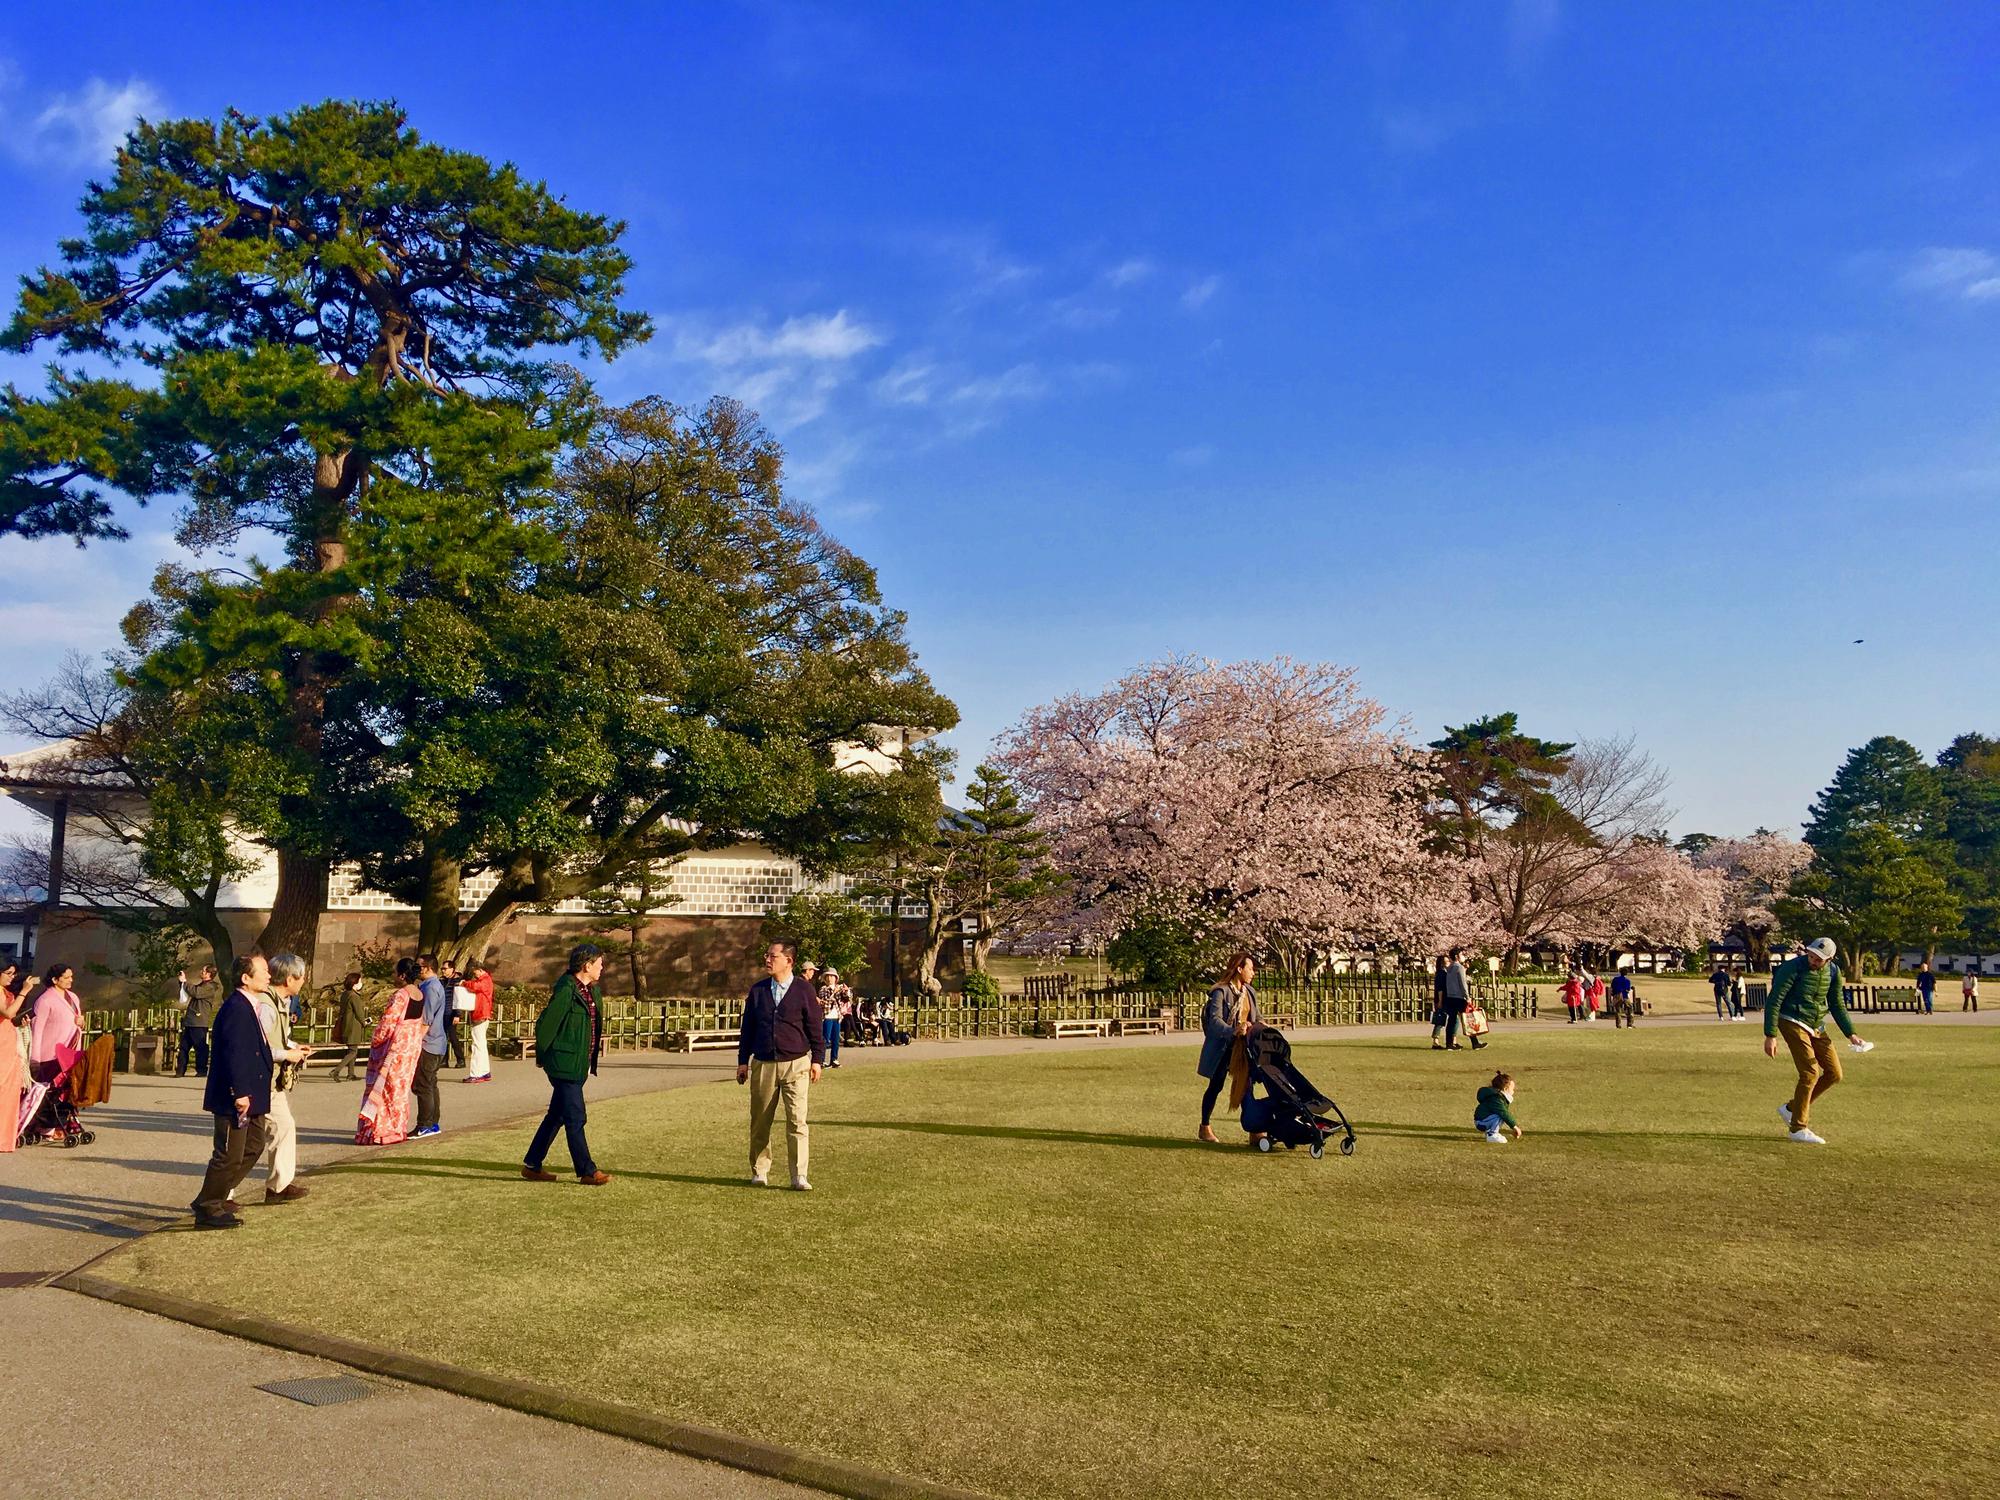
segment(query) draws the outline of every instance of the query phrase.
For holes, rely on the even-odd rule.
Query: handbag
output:
[[[1489,1029],[1488,1019],[1482,1007],[1475,1005],[1468,1008],[1465,1014],[1465,1030],[1471,1036],[1485,1035]]]

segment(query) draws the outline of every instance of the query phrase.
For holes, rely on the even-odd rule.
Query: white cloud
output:
[[[873,390],[878,399],[889,405],[910,406],[928,406],[935,398],[939,377],[938,367],[926,361],[913,358],[902,362],[874,382]]]
[[[808,314],[791,317],[774,327],[762,321],[746,321],[720,326],[689,319],[676,332],[669,358],[701,369],[711,387],[746,403],[779,430],[811,422],[825,413],[837,392],[851,380],[853,361],[886,342],[888,334],[841,309],[832,314]]]
[[[844,308],[831,315],[809,315],[790,318],[773,331],[752,323],[739,324],[716,333],[696,351],[709,362],[724,367],[771,360],[844,361],[884,343],[886,335],[850,317]]]
[[[1208,275],[1193,282],[1181,293],[1180,304],[1188,311],[1197,311],[1210,301],[1221,287],[1220,276]]]
[[[1970,247],[1927,247],[1910,257],[1899,277],[1899,283],[1905,290],[1986,300],[2000,294],[2000,260],[1986,250]]]
[[[158,117],[164,109],[164,98],[153,85],[135,77],[117,85],[93,76],[75,90],[44,95],[34,103],[20,97],[18,68],[0,63],[0,145],[11,156],[27,165],[65,168],[102,165],[110,161],[135,123],[142,117]]]
[[[1029,362],[1016,365],[996,375],[967,380],[951,390],[949,401],[960,405],[995,406],[1005,403],[1037,400],[1049,393],[1050,387],[1048,379],[1036,364]]]
[[[1111,287],[1119,289],[1140,284],[1152,277],[1157,269],[1153,262],[1142,257],[1134,257],[1123,261],[1105,274],[1105,280]]]

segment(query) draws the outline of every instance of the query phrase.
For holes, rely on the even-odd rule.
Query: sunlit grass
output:
[[[104,1263],[105,1274],[926,1477],[1016,1496],[1989,1496],[2000,1491],[2000,1282],[1991,1263],[2000,1222],[2000,1031],[1887,1029],[1814,1115],[1829,1148],[1791,1147],[1774,1117],[1791,1070],[1759,1054],[1755,1026],[1614,1031],[1602,1025],[1504,1036],[1479,1058],[1372,1035],[1299,1048],[1300,1066],[1345,1105],[1363,1133],[1354,1159],[1256,1154],[1193,1143],[1198,1084],[1188,1049],[1092,1049],[842,1069],[815,1089],[813,1195],[745,1187],[743,1093],[727,1084],[617,1101],[592,1110],[592,1147],[618,1181],[601,1191],[517,1180],[523,1130],[465,1132],[319,1176],[308,1205],[254,1212],[244,1232],[154,1236]],[[1491,1148],[1468,1128],[1473,1092],[1492,1059],[1518,1072],[1525,1142]]]

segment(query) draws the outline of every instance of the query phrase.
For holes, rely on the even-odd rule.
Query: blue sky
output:
[[[1632,734],[1673,772],[1680,830],[1793,826],[1848,747],[1890,731],[1932,753],[1961,729],[2000,732],[2000,505],[2000,12],[1989,5],[1591,6],[1558,0],[1445,4],[860,6],[440,5],[273,7],[39,6],[0,19],[0,269],[11,281],[73,229],[80,186],[129,117],[276,111],[331,95],[400,98],[425,135],[519,163],[581,206],[628,219],[632,300],[657,319],[654,342],[600,373],[610,394],[749,399],[787,444],[793,488],[878,569],[927,667],[962,706],[965,766],[1026,707],[1168,652],[1337,659],[1420,735],[1501,708],[1552,738]],[[166,547],[171,514],[150,509],[127,545],[0,542],[5,680],[38,679],[66,647],[103,648]]]

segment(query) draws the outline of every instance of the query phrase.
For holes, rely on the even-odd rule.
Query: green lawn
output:
[[[601,1191],[517,1180],[522,1130],[453,1135],[320,1176],[303,1208],[253,1211],[244,1232],[156,1234],[102,1263],[105,1274],[940,1480],[1013,1496],[1966,1496],[2000,1493],[2000,1281],[1993,1260],[2000,1219],[2000,1029],[1886,1027],[1815,1117],[1829,1148],[1788,1145],[1774,1115],[1791,1070],[1759,1054],[1755,1026],[1612,1028],[1504,1035],[1489,1056],[1519,1073],[1525,1142],[1488,1147],[1466,1124],[1488,1057],[1434,1055],[1419,1041],[1362,1036],[1299,1048],[1300,1065],[1350,1109],[1364,1136],[1353,1159],[1196,1147],[1191,1050],[1109,1049],[845,1068],[815,1090],[813,1195],[743,1185],[744,1094],[728,1083],[614,1102],[593,1110],[592,1143],[617,1182]]]

